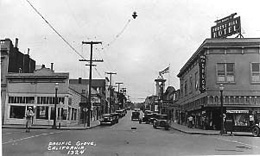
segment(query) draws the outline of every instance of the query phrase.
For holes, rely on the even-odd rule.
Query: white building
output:
[[[56,112],[56,125],[61,124],[61,126],[65,126],[73,124],[77,124],[79,119],[79,105],[81,98],[81,94],[69,88],[69,73],[56,73],[51,69],[47,68],[43,65],[41,69],[37,70],[33,73],[10,73],[6,76],[7,80],[7,91],[5,104],[4,119],[4,124],[25,124],[25,112],[29,106],[33,107],[35,115],[33,119],[33,125],[53,125],[54,118],[55,114],[55,98],[56,92],[55,87],[57,87],[57,97],[58,101]]]

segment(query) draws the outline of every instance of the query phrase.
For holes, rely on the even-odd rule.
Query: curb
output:
[[[88,127],[74,127],[76,128],[72,127],[63,127],[55,129],[56,130],[82,130],[91,129],[99,126],[99,124],[94,126]],[[14,126],[15,127],[2,126],[2,129],[8,129],[6,128],[13,129],[25,129],[25,127],[17,126],[16,127]],[[31,129],[54,129],[51,127],[33,127],[32,125]]]
[[[173,129],[186,134],[197,135],[219,135],[221,134],[209,133],[195,132],[189,132],[181,130],[177,128],[171,127]]]

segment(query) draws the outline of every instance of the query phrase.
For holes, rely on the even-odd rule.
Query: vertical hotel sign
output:
[[[199,65],[200,79],[200,85],[199,89],[201,93],[205,92],[206,88],[206,75],[205,68],[206,62],[206,58],[205,54],[201,54],[203,55],[200,55],[199,61]]]
[[[233,14],[231,14],[231,15],[216,21],[215,20],[216,25],[212,27],[211,28],[211,38],[225,38],[234,34],[240,34],[241,36],[241,24],[240,17],[233,17],[237,14],[235,13]]]

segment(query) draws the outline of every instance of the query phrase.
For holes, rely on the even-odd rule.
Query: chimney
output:
[[[46,65],[42,64],[42,68],[45,68],[45,66]]]
[[[53,69],[53,64],[55,63],[51,63],[51,71],[55,71]]]
[[[82,77],[78,78],[78,83],[81,84],[82,82],[82,78],[80,78]]]
[[[29,47],[27,53],[29,56],[30,52],[30,48]]]
[[[18,38],[15,38],[15,48],[18,48]]]

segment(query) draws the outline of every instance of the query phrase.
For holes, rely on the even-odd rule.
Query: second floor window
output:
[[[218,63],[217,66],[217,81],[220,82],[235,82],[235,78],[234,63]]]
[[[254,82],[258,82],[259,84],[260,80],[260,63],[252,63],[251,74],[252,74],[251,77],[251,81]]]
[[[184,92],[185,96],[188,94],[187,81],[185,81]]]

